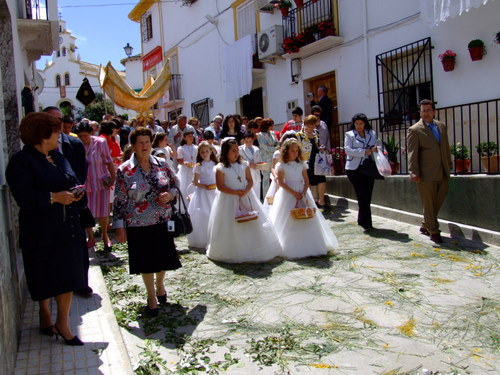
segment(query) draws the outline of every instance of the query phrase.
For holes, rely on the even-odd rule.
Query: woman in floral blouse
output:
[[[262,191],[264,195],[268,190],[270,182],[270,168],[274,152],[275,152],[278,146],[278,141],[275,134],[273,130],[274,122],[271,118],[263,118],[260,127],[260,131],[257,135],[258,142],[260,151],[260,158],[261,162],[269,163],[269,170],[261,171],[263,176],[262,179]]]
[[[145,310],[149,316],[158,316],[158,303],[166,303],[167,295],[163,282],[166,270],[173,270],[181,267],[172,235],[168,230],[167,224],[172,212],[171,206],[175,200],[177,183],[175,175],[164,160],[151,156],[153,136],[151,130],[140,126],[131,133],[130,140],[134,153],[131,158],[120,166],[117,173],[116,189],[113,214],[117,240],[121,242],[128,241],[129,264],[130,274],[141,274],[147,290],[148,298]]]

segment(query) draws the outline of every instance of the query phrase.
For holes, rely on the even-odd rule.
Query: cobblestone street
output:
[[[67,364],[68,371],[51,370],[47,361],[40,363],[41,374],[113,374],[131,370],[117,365],[127,355],[136,373],[149,374],[159,367],[163,373],[181,373],[278,374],[435,374],[497,374],[500,366],[499,299],[499,248],[474,242],[454,239],[444,234],[445,243],[439,247],[418,232],[418,227],[374,216],[375,231],[367,235],[356,225],[355,212],[342,207],[335,207],[334,211],[326,213],[341,247],[331,256],[256,265],[234,265],[216,264],[197,251],[188,250],[185,238],[177,241],[183,268],[174,272],[167,272],[166,283],[169,303],[161,308],[159,318],[144,318],[141,314],[146,298],[141,278],[128,275],[126,247],[115,245],[112,254],[99,253],[98,257],[125,346],[113,342],[120,334],[112,334],[113,318],[108,325],[101,321],[110,305],[105,302],[108,294],[100,295],[96,311],[72,311],[73,315],[83,314],[82,319],[74,320],[79,326],[78,334],[88,344],[82,348],[64,348],[74,359],[88,352],[96,363],[93,370]],[[23,347],[26,337],[37,336],[37,319],[33,319],[33,326],[23,330],[16,374],[31,374],[28,364],[34,365],[33,356],[42,356],[44,348],[34,354],[31,347],[25,354]],[[102,287],[94,276],[101,277],[94,266],[91,283],[97,294]],[[98,325],[102,327],[103,337],[97,340],[87,330]],[[60,348],[54,340],[48,348]],[[83,299],[76,297],[74,303],[80,305]],[[49,339],[36,337],[43,343]]]

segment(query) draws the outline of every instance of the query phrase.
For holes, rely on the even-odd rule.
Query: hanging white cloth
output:
[[[494,1],[492,0],[421,0],[421,14],[425,23],[431,26],[435,26],[442,22],[446,21],[450,17],[461,15],[465,12],[467,12],[473,8],[477,8],[485,4],[489,1]]]
[[[225,100],[228,101],[233,101],[237,100],[241,97],[250,93],[252,86],[252,53],[253,55],[252,38],[249,34],[234,43],[225,47],[222,51],[224,78]]]

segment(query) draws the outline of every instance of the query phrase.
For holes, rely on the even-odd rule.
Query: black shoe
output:
[[[362,227],[364,228],[364,232],[367,233],[372,231],[375,229],[371,226],[365,226],[367,227]]]
[[[421,231],[419,232],[425,235],[430,236],[430,232],[423,226],[421,226],[419,230]]]
[[[83,346],[84,344],[76,335],[72,338],[70,339],[66,339],[60,332],[56,325],[54,325],[54,333],[56,336],[56,340],[58,340],[58,337],[61,336],[61,337],[64,341],[66,345],[71,346]]]
[[[91,287],[87,286],[87,287],[76,291],[74,292],[80,296],[85,297],[91,297],[93,293],[93,289]]]
[[[444,242],[440,234],[438,233],[434,233],[436,234],[431,234],[430,237],[431,241],[432,241],[436,243],[442,243]]]
[[[165,291],[165,294],[160,296],[157,296],[157,299],[158,303],[162,304],[166,304],[167,302],[167,294]]]
[[[159,307],[152,309],[147,305],[146,304],[144,311],[147,316],[152,317],[157,317],[159,314]]]
[[[40,329],[39,328],[41,334],[51,337],[54,336],[53,326],[42,328],[41,326]]]
[[[105,241],[104,246],[104,250],[102,251],[107,252],[111,252],[112,248],[112,244],[111,242],[107,242],[107,244]]]

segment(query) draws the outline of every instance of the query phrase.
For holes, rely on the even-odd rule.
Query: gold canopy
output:
[[[135,92],[116,71],[110,62],[104,67],[100,66],[99,79],[99,83],[105,92],[113,102],[121,107],[132,109],[139,113],[147,112],[165,93],[169,89],[171,78],[171,74],[168,61],[166,61],[160,73],[155,80],[151,77],[145,84],[140,93]]]

